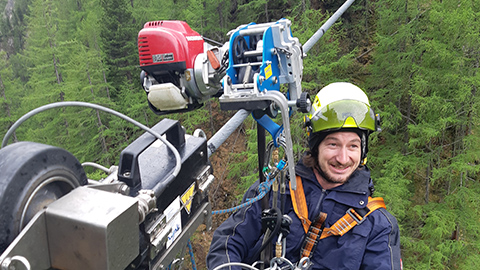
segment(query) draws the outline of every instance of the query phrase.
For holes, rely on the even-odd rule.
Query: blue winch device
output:
[[[293,160],[292,144],[290,136],[289,116],[294,108],[305,113],[310,111],[310,102],[307,93],[301,93],[301,85],[303,66],[303,56],[302,47],[298,39],[291,35],[291,21],[285,18],[273,23],[258,24],[252,23],[241,26],[234,30],[230,31],[229,52],[229,65],[222,83],[224,92],[219,99],[222,110],[235,110],[244,109],[250,111],[257,122],[271,134],[274,143],[277,147],[280,139],[285,140],[288,160]],[[276,117],[279,111],[282,116],[282,125],[278,125],[271,119]],[[294,175],[293,162],[289,166],[290,175]]]

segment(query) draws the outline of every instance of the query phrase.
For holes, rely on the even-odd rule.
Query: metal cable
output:
[[[99,110],[112,114],[129,122],[135,125],[148,132],[164,143],[172,152],[174,154],[176,161],[176,165],[173,173],[173,177],[177,176],[181,168],[181,158],[179,153],[177,149],[169,142],[165,139],[159,134],[148,127],[133,119],[121,113],[116,111],[99,105],[86,102],[72,101],[67,101],[63,102],[58,102],[45,105],[37,108],[31,111],[24,115],[14,123],[4,136],[1,147],[5,147],[7,144],[9,139],[16,129],[24,122],[31,117],[41,112],[51,109],[61,107],[71,107],[75,106],[80,107],[86,107],[94,109]]]

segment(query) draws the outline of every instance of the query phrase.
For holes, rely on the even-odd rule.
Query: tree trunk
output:
[[[471,101],[467,117],[468,117],[468,122],[466,131],[465,136],[468,136],[472,131],[472,124],[474,121],[473,117],[474,113],[473,112],[475,104],[475,102],[477,87],[474,85],[472,85],[471,96],[470,101]],[[475,76],[480,65],[480,59],[477,58],[473,69],[474,73],[473,75]]]
[[[59,85],[63,82],[61,73],[59,71],[57,64],[58,60],[56,56],[55,55],[54,53],[53,56],[53,64],[56,76],[57,82]],[[53,49],[52,44],[49,44],[51,45],[51,49],[52,47]]]
[[[217,10],[219,18],[219,24],[221,29],[224,29],[225,28],[225,24],[223,16],[223,11],[222,13],[223,7],[224,2],[220,2],[217,7]]]
[[[104,131],[103,122],[102,124],[101,118],[99,112],[99,110],[95,110],[96,115],[97,119],[97,126],[98,126],[100,130],[100,134],[99,138],[101,145],[102,149],[102,153],[106,154],[108,151],[105,138],[103,135]],[[93,101],[95,98],[94,92],[92,86],[93,86],[88,68],[88,64],[86,69],[87,77],[89,82]],[[107,157],[106,163],[110,164],[110,163]]]
[[[429,162],[426,169],[425,184],[425,203],[428,204],[429,202],[429,187],[430,179],[431,167],[431,163],[429,160]]]
[[[267,23],[271,20],[269,18],[268,7],[268,1],[266,1],[265,6],[265,13],[266,21]]]
[[[104,69],[102,69],[103,77],[105,85],[106,85],[105,88],[107,96],[108,99],[110,100],[109,88],[107,82],[106,74]],[[103,67],[103,61],[101,61],[102,65]]]
[[[230,13],[230,17],[232,21],[236,21],[237,20],[237,16],[236,16],[238,8],[238,4],[237,0],[234,0],[230,2],[231,4]]]
[[[0,91],[2,96],[4,100],[4,109],[8,118],[12,117],[11,116],[10,108],[6,98],[5,92],[5,88],[1,75],[0,76]],[[18,140],[16,136],[16,132],[14,132],[13,135],[13,141],[15,142],[19,141]],[[11,121],[10,120],[8,126],[9,128],[12,124]]]
[[[110,97],[109,88],[107,82],[106,73],[104,68],[104,64],[102,60],[101,60],[100,61],[102,68],[102,72],[105,85],[105,89],[107,97],[110,101]],[[99,58],[100,59],[101,59],[100,48],[99,49],[98,43],[95,37],[94,42],[95,43],[94,46],[95,48],[98,53],[97,54]]]
[[[412,103],[410,94],[407,94],[406,107],[406,117],[405,128],[409,124],[411,117],[411,115]],[[406,154],[408,150],[409,134],[408,128],[406,128],[405,129],[404,134],[402,151],[404,155]]]
[[[52,54],[53,65],[56,77],[57,83],[60,86],[63,81],[62,76],[57,64],[59,62],[57,57],[54,52]],[[45,26],[47,30],[47,33],[49,41],[49,45],[52,50],[53,52],[56,46],[56,45],[54,41],[55,39],[55,29],[53,33],[49,33],[51,29],[54,29],[53,26],[51,28],[48,22]],[[68,137],[68,127],[69,125],[67,120],[65,117],[64,122],[65,130]],[[64,97],[65,93],[61,91],[59,95],[61,101],[64,101]],[[48,15],[49,16],[51,16],[51,9],[50,5],[48,11],[47,9]],[[63,108],[63,112],[65,112],[65,108]]]

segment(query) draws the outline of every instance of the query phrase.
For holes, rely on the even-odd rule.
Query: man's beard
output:
[[[326,182],[333,184],[343,184],[347,182],[350,177],[353,173],[347,176],[345,180],[343,177],[340,179],[336,178],[336,179],[330,175],[326,174],[324,170],[322,170],[320,166],[317,163],[316,169]]]

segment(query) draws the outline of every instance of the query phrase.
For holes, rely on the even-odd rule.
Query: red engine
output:
[[[175,71],[183,73],[187,69],[193,69],[194,65],[195,57],[199,54],[204,52],[204,40],[198,33],[191,29],[187,23],[182,21],[154,21],[145,23],[144,28],[138,33],[138,45],[140,65],[141,69],[154,77],[159,83],[168,82],[176,83],[174,76]]]
[[[225,74],[225,67],[221,68],[220,61],[226,58],[228,48],[218,48],[205,42],[201,35],[191,29],[187,23],[182,21],[153,21],[145,24],[143,29],[138,33],[138,47],[141,72],[140,79],[147,96],[150,108],[157,114],[162,114],[192,110],[202,106],[203,102],[218,93],[221,88],[221,80]]]

